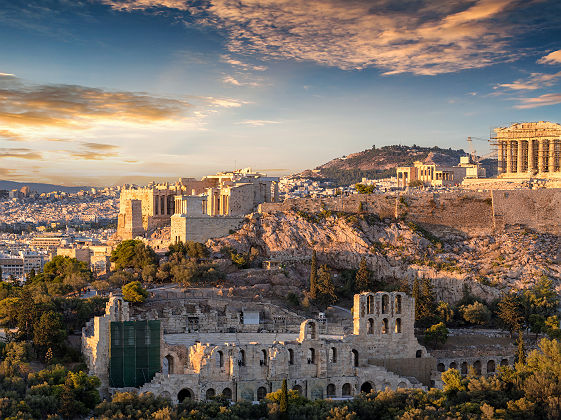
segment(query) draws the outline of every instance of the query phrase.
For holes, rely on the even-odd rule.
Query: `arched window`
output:
[[[370,295],[368,295],[367,300],[367,310],[368,314],[373,314],[374,312],[374,296]]]
[[[402,296],[400,295],[396,295],[395,300],[395,310],[396,314],[401,314],[402,310]]]
[[[260,363],[261,366],[267,366],[267,351],[263,349],[261,352],[261,356]]]
[[[481,363],[478,359],[478,361],[474,362],[473,369],[474,367],[475,372],[477,375],[481,375]]]
[[[386,294],[385,293],[382,297],[382,313],[385,314],[389,313],[389,296]]]
[[[374,334],[374,320],[371,318],[369,318],[368,321],[368,329],[367,334]]]
[[[311,348],[309,349],[308,350],[308,358],[307,360],[308,364],[314,364],[316,363],[315,354],[315,349]]]
[[[417,350],[416,353],[416,358],[421,358],[422,356],[422,350]]]
[[[179,402],[180,403],[187,399],[192,399],[193,397],[193,393],[190,389],[186,388],[183,388],[185,389],[180,390],[177,397]]]
[[[257,400],[259,401],[263,400],[266,396],[267,395],[267,391],[265,387],[259,387],[257,390]]]
[[[467,362],[463,362],[462,364],[461,362],[461,366],[460,370],[462,375],[467,375],[468,371],[468,367]]]
[[[306,339],[309,339],[314,340],[317,338],[316,325],[314,322],[309,322],[306,327],[307,327]]]
[[[301,386],[299,385],[295,385],[291,388],[295,391],[300,395],[303,395],[303,390]]]
[[[438,363],[437,368],[438,372],[444,372],[445,370],[445,365],[442,363]]]
[[[218,351],[218,363],[219,367],[223,367],[224,365],[224,358],[223,353],[222,351]]]
[[[334,384],[329,384],[327,387],[327,398],[332,398],[336,397],[336,388]]]
[[[288,349],[289,361],[289,365],[293,365],[294,363],[294,353],[293,349]]]
[[[173,356],[172,356],[168,354],[165,358],[165,360],[167,364],[167,372],[163,372],[169,374],[173,374],[174,372],[174,363]]]
[[[206,400],[214,398],[216,394],[214,389],[213,388],[209,388],[206,392]]]
[[[337,363],[337,349],[334,347],[333,346],[330,350],[330,362],[333,363]]]
[[[246,361],[245,352],[244,350],[240,350],[239,357],[239,366],[244,366],[246,365]]]
[[[232,390],[229,388],[224,388],[222,392],[223,397],[224,397],[229,400],[233,399],[232,398]]]
[[[358,367],[359,365],[359,355],[357,350],[353,349],[352,352],[352,362],[354,367]]]
[[[450,362],[450,369],[457,369],[457,365],[456,362],[452,362],[451,364]]]
[[[494,360],[489,360],[487,363],[487,372],[488,374],[495,373],[495,371],[496,365]]]
[[[361,393],[369,394],[370,393],[373,391],[373,387],[371,383],[370,382],[366,382],[362,384],[361,389]]]
[[[507,359],[502,359],[500,363],[500,366],[508,366],[509,364]]]
[[[397,318],[396,320],[395,327],[395,333],[401,333],[401,318]]]
[[[342,395],[343,397],[347,397],[352,395],[352,388],[350,383],[345,383],[342,387]]]
[[[389,323],[387,318],[384,318],[383,320],[382,327],[382,331],[381,329],[382,334],[387,334],[389,330]]]

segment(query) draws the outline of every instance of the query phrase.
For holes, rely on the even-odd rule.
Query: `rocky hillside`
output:
[[[362,177],[373,179],[394,175],[396,166],[403,166],[410,165],[417,161],[446,166],[453,166],[458,164],[461,156],[466,156],[465,150],[443,149],[436,147],[430,147],[391,145],[378,148],[374,147],[360,152],[337,158],[317,167],[314,171],[306,171],[301,175],[325,177],[332,179],[341,185],[346,185],[360,181]],[[488,170],[493,176],[496,160],[483,161],[484,166],[489,166]]]
[[[491,301],[510,287],[517,288],[527,287],[543,274],[552,278],[561,291],[561,274],[558,236],[531,233],[524,230],[513,230],[491,235],[466,236],[458,233],[437,237],[414,223],[401,221],[380,220],[374,215],[291,212],[277,212],[268,214],[253,214],[238,232],[227,237],[209,241],[207,245],[217,254],[225,246],[231,247],[238,252],[257,255],[260,260],[270,259],[284,262],[285,267],[298,267],[290,272],[295,277],[285,279],[288,285],[305,288],[312,249],[316,250],[319,261],[339,270],[356,269],[364,256],[376,278],[387,281],[403,280],[411,284],[415,277],[427,277],[432,279],[440,299],[455,302],[463,296],[464,284],[468,284],[473,294]],[[254,281],[265,282],[266,272],[265,277]]]

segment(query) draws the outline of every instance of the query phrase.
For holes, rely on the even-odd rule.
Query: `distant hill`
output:
[[[304,176],[333,179],[338,185],[347,185],[358,182],[363,178],[376,179],[395,175],[395,167],[411,165],[416,161],[420,161],[445,166],[453,166],[459,164],[460,157],[468,155],[464,150],[444,149],[437,147],[430,147],[391,145],[378,148],[373,148],[332,160],[312,170],[305,171],[300,175]],[[496,160],[488,159],[481,162],[491,176],[496,173]]]
[[[28,186],[32,190],[41,193],[46,193],[54,191],[60,191],[69,193],[73,193],[81,190],[88,189],[92,188],[88,186],[71,187],[51,184],[39,183],[16,182],[14,181],[0,180],[0,190],[8,190],[19,189],[24,186]]]

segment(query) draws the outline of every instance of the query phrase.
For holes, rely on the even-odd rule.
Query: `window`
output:
[[[223,353],[222,351],[218,351],[218,363],[221,368],[224,366],[224,358]]]
[[[421,358],[422,356],[422,350],[417,350],[416,353],[416,358]]]
[[[382,331],[381,329],[382,334],[387,334],[389,329],[389,323],[387,318],[384,318],[383,320],[382,327]]]
[[[396,319],[395,328],[395,333],[401,333],[401,319],[399,318]]]
[[[244,350],[240,350],[239,359],[239,366],[245,366],[246,364],[245,352]]]
[[[369,318],[368,321],[368,327],[367,334],[374,334],[374,320],[371,318]]]
[[[347,397],[352,395],[352,388],[350,383],[345,383],[342,387],[342,395],[343,397]]]
[[[307,360],[308,364],[314,364],[316,363],[315,356],[315,349],[311,348],[309,349],[308,350],[308,358]]]
[[[374,296],[370,295],[367,298],[368,315],[369,314],[373,314],[374,312]]]
[[[259,387],[257,390],[257,400],[260,401],[264,399],[266,397],[267,391],[265,387]]]
[[[389,311],[389,296],[386,294],[385,293],[382,297],[382,312],[383,314],[387,314]]]
[[[359,355],[357,350],[353,349],[352,352],[352,362],[354,367],[358,367],[359,365]]]
[[[261,352],[261,356],[260,365],[263,366],[267,366],[267,352],[266,350],[262,350]]]
[[[327,397],[330,398],[336,397],[336,388],[334,384],[329,384],[327,387]]]
[[[444,372],[445,370],[445,365],[442,363],[438,363],[437,368],[438,372]]]
[[[487,372],[488,374],[493,373],[495,373],[495,361],[493,360],[489,360],[487,363]]]
[[[337,363],[337,349],[334,347],[333,346],[330,350],[330,362],[333,363]]]
[[[401,295],[397,295],[395,298],[395,310],[397,314],[401,314],[402,308],[402,297]]]
[[[289,359],[289,365],[294,365],[294,353],[293,349],[288,349]]]
[[[215,390],[213,388],[209,388],[206,392],[206,400],[211,399],[215,397]]]

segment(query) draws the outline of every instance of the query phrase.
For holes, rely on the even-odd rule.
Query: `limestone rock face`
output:
[[[364,257],[375,277],[379,279],[398,279],[412,283],[415,277],[432,279],[439,299],[454,302],[462,298],[465,284],[469,285],[472,294],[488,300],[494,300],[511,287],[522,288],[532,284],[543,274],[550,276],[558,286],[561,282],[559,262],[561,245],[557,236],[534,233],[519,229],[489,234],[468,235],[459,233],[440,234],[438,238],[416,225],[405,221],[382,221],[368,215],[332,213],[286,212],[251,214],[238,232],[226,237],[208,241],[207,245],[216,254],[226,245],[240,253],[257,254],[259,259],[278,261],[285,265],[295,265],[308,266],[313,250],[317,253],[319,264],[326,264],[335,269],[356,269]],[[268,284],[289,286],[285,278],[269,272]],[[262,276],[267,274],[262,273],[253,282],[248,274],[246,284],[262,283]],[[238,284],[245,283],[241,273],[236,278]]]

